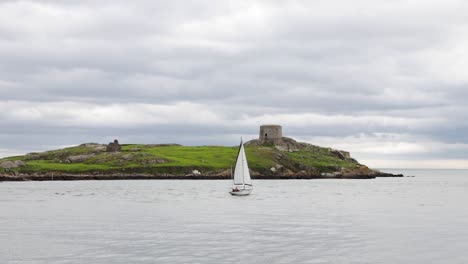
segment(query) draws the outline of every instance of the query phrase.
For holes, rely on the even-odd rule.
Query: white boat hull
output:
[[[238,191],[230,191],[229,193],[234,196],[244,196],[249,195],[252,191],[252,189],[241,189]]]

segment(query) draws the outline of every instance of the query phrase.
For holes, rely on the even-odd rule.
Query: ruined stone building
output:
[[[274,141],[282,138],[282,127],[279,125],[267,124],[269,125],[261,125],[260,127],[259,140],[263,142],[268,141]]]
[[[106,151],[109,152],[119,152],[121,151],[121,147],[117,139],[115,139],[114,142],[109,143],[106,148]]]

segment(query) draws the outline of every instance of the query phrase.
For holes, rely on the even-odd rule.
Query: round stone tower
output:
[[[260,130],[259,137],[260,141],[270,140],[274,140],[281,139],[282,137],[282,127],[279,125],[274,125],[268,124],[270,125],[262,125],[260,126]]]

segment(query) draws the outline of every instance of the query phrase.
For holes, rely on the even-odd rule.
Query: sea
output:
[[[339,179],[293,180],[253,180],[254,190],[250,196],[236,197],[229,195],[230,180],[140,180],[94,181],[5,182],[0,182],[0,264],[32,263],[36,264],[67,263],[155,263],[159,264],[196,263],[386,263],[422,263],[468,264],[468,170],[383,170],[394,173],[402,173],[411,177],[362,180]]]

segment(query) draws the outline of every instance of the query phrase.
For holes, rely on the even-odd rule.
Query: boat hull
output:
[[[244,196],[249,195],[252,191],[252,189],[242,189],[238,191],[233,192],[235,191],[230,191],[229,193],[234,196]]]

